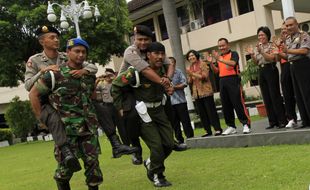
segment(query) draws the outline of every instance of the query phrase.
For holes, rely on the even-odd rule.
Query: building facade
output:
[[[256,32],[258,27],[263,26],[268,26],[274,34],[271,35],[278,35],[283,21],[283,17],[281,0],[195,0],[191,1],[185,0],[175,0],[177,11],[178,21],[180,29],[183,54],[192,49],[196,50],[200,52],[209,51],[216,48],[217,40],[222,37],[227,38],[231,44],[231,48],[239,53],[240,57],[240,70],[242,71],[246,63],[247,57],[243,49],[250,45],[254,46],[257,42]],[[128,3],[129,16],[134,25],[142,24],[150,27],[154,33],[154,40],[162,42],[165,45],[168,56],[172,56],[172,52],[171,47],[160,0],[133,0]],[[295,0],[296,17],[299,22],[307,26],[310,21],[310,7],[307,0]],[[248,84],[246,86],[247,95],[257,95],[257,91]],[[132,36],[130,40],[132,43]]]

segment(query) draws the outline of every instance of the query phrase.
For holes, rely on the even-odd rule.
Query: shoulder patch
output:
[[[32,63],[31,60],[28,60],[27,65],[27,67],[32,67]]]

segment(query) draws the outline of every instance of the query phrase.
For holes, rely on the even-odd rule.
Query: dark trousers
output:
[[[169,121],[165,113],[163,105],[156,108],[148,108],[148,113],[153,121],[146,123],[142,122],[141,131],[141,135],[144,141],[150,150],[150,161],[151,159],[150,172],[153,173],[161,173],[165,171],[164,161],[170,154],[174,145],[173,134],[173,130]]]
[[[129,143],[129,141],[124,125],[118,112],[112,103],[96,102],[94,103],[97,115],[98,120],[103,130],[107,136],[108,137],[109,137],[116,134],[116,126],[117,128],[122,141],[125,145]]]
[[[130,143],[125,145],[129,145],[131,144],[132,146],[140,148],[142,152],[142,149],[139,138],[141,135],[141,123],[140,118],[135,108],[133,106],[133,108],[125,112],[122,118],[122,120],[124,123],[126,130]]]
[[[295,95],[293,85],[292,78],[290,70],[290,63],[288,62],[281,64],[281,84],[284,100],[285,105],[286,115],[289,120],[293,120],[292,119],[296,121],[297,119],[296,111],[295,106],[296,106]]]
[[[194,133],[191,124],[188,110],[187,105],[187,103],[179,103],[181,104],[172,105],[172,121],[171,123],[173,128],[175,132],[175,136],[179,143],[184,143],[184,137],[183,139],[180,123],[181,121],[183,128],[185,134],[187,138],[190,138],[194,136]]]
[[[44,104],[41,109],[40,121],[47,126],[50,133],[52,134],[55,144],[56,145],[59,147],[67,143],[67,138],[65,128],[58,112],[49,104]]]
[[[259,83],[261,91],[265,105],[267,113],[270,126],[282,125],[286,125],[287,121],[285,114],[283,102],[280,92],[279,79],[279,73],[277,68],[275,64],[265,64],[264,67],[260,67],[259,72]]]
[[[212,133],[212,131],[210,125],[211,124],[217,132],[222,130],[220,124],[219,118],[217,113],[215,104],[213,96],[214,95],[210,96],[209,96],[202,98],[195,99],[196,104],[202,124],[207,133],[211,135]]]
[[[235,120],[234,109],[236,112],[237,116],[239,120],[243,125],[247,124],[250,125],[250,118],[247,111],[242,94],[242,88],[240,84],[240,80],[238,76],[228,76],[226,77],[222,77],[221,76],[219,86],[220,84],[220,96],[222,104],[222,109],[227,126],[236,127],[235,124]]]
[[[299,110],[302,121],[304,126],[310,126],[310,78],[309,74],[310,68],[310,62],[309,58],[305,58],[298,60],[293,62],[293,63],[290,68],[291,70],[292,79],[296,98],[296,102]]]

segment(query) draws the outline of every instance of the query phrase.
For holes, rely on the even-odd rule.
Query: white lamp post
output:
[[[57,18],[53,9],[53,6],[56,5],[60,7],[61,8],[60,27],[66,30],[69,26],[69,22],[68,24],[67,19],[68,17],[75,25],[76,33],[78,38],[81,38],[79,26],[78,21],[79,21],[79,17],[83,16],[83,18],[87,19],[92,17],[93,15],[91,8],[95,9],[94,10],[94,14],[96,21],[97,21],[100,14],[99,10],[97,6],[98,5],[92,6],[89,5],[88,1],[85,0],[78,4],[77,4],[75,0],[70,0],[71,4],[69,5],[61,5],[57,3],[50,3],[52,2],[48,1],[47,15],[47,19],[51,22],[55,22]]]

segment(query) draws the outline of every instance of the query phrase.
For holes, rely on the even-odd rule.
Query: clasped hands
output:
[[[69,73],[75,78],[79,78],[83,76],[83,75],[87,75],[88,73],[88,71],[84,69],[80,69],[78,70],[71,70]],[[40,70],[41,74],[43,74],[48,71],[58,72],[59,70],[59,66],[57,65],[50,65]]]

